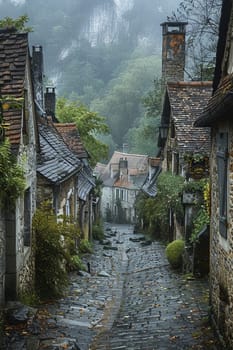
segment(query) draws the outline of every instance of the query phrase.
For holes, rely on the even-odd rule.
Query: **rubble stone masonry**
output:
[[[211,210],[210,253],[210,291],[212,320],[220,335],[225,340],[227,348],[233,349],[233,226],[233,155],[233,129],[230,129],[229,134],[229,158],[228,181],[228,226],[227,239],[222,237],[219,232],[219,212],[218,175],[216,159],[217,146],[216,143],[216,130],[213,130],[212,150],[211,179],[212,182],[211,187]]]

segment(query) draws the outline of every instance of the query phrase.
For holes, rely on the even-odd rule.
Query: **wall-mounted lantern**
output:
[[[159,131],[161,139],[163,139],[163,140],[167,138],[168,134],[168,128],[169,128],[167,124],[163,124],[159,127]]]

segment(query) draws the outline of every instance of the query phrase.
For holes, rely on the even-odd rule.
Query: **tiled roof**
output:
[[[76,155],[71,151],[64,141],[62,137],[52,125],[39,122],[39,130],[40,142],[41,150],[40,157],[37,168],[38,173],[45,177],[49,181],[55,184],[59,184],[80,171],[82,166],[80,161]]]
[[[79,134],[77,127],[75,123],[54,123],[54,125],[70,148],[79,158],[87,158],[88,154],[84,147]]]
[[[220,118],[222,119],[231,117],[233,105],[233,74],[232,74],[225,77],[221,82],[219,86],[203,111],[200,117],[195,121],[195,126],[211,126],[214,122]]]
[[[24,93],[25,71],[28,52],[28,37],[27,33],[20,33],[0,30],[0,89],[2,96],[12,96],[18,98],[24,97]],[[10,140],[13,147],[17,148],[20,142],[22,122],[22,110],[12,108],[4,113],[4,121],[10,124],[9,128],[6,131],[6,135]]]
[[[109,161],[108,166],[112,165],[116,165],[118,166],[120,159],[127,159],[129,172],[132,172],[132,174],[137,175],[135,174],[147,173],[148,169],[148,155],[134,154],[119,152],[115,151],[112,156],[111,160]]]
[[[168,96],[171,109],[171,113],[174,123],[177,142],[180,153],[186,153],[201,152],[208,153],[210,149],[210,133],[209,129],[198,128],[194,127],[194,123],[206,106],[211,96],[212,90],[212,82],[197,82],[180,82],[168,83],[167,86]]]
[[[143,184],[148,173],[148,155],[133,154],[120,152],[115,151],[112,157],[107,165],[100,164],[100,162],[93,172],[97,173],[103,182],[104,186],[112,187],[112,186],[136,189],[140,188],[142,184]],[[125,175],[120,178],[119,175],[119,164],[120,160],[127,160],[128,169],[127,180]]]

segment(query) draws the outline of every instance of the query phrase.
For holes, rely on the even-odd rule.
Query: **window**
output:
[[[227,187],[228,181],[227,182],[228,165],[228,135],[225,131],[221,133],[217,134],[217,165],[218,181],[219,203],[219,230],[221,235],[226,239],[227,239]]]
[[[119,199],[119,189],[116,189],[116,199]]]

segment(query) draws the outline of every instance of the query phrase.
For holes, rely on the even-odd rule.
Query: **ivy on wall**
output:
[[[10,143],[8,139],[5,139],[0,145],[0,199],[2,205],[8,204],[9,205],[13,205],[15,201],[24,190],[25,188],[25,181],[24,172],[21,166],[17,163],[17,159],[12,153],[10,147]]]

